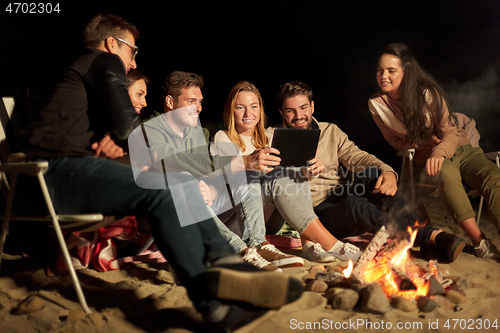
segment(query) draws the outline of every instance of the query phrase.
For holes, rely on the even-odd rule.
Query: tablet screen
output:
[[[271,146],[279,150],[281,161],[280,166],[285,167],[298,167],[307,166],[307,162],[315,157],[320,133],[320,129],[301,129],[275,128]]]

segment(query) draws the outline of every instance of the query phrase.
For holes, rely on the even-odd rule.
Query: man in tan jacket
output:
[[[358,148],[337,125],[325,122],[319,122],[312,116],[314,112],[314,103],[312,99],[312,89],[303,82],[295,81],[282,85],[278,97],[283,122],[280,127],[309,129],[318,127],[321,131],[316,157],[309,162],[308,173],[314,210],[325,227],[337,238],[362,234],[366,232],[375,233],[384,225],[396,235],[397,232],[406,232],[407,226],[414,226],[415,222],[425,223],[425,218],[416,213],[397,190],[397,174],[391,167],[372,155]],[[419,229],[416,243],[420,244],[423,256],[444,257],[450,261],[455,261],[466,243],[459,238],[428,226]],[[270,127],[266,132],[271,136],[275,128]]]

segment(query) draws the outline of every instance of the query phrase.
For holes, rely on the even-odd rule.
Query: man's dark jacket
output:
[[[109,133],[114,140],[126,150],[126,140],[130,132],[140,124],[139,118],[133,107],[129,97],[126,73],[124,65],[119,56],[103,51],[94,49],[84,51],[65,73],[62,80],[56,86],[53,94],[47,105],[42,109],[37,120],[30,130],[27,149],[32,157],[51,158],[70,156],[80,156],[93,155],[94,151],[90,147],[92,143],[100,141],[105,134]]]

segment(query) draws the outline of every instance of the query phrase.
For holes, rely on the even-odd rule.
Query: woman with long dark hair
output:
[[[489,206],[490,216],[499,228],[500,214],[500,169],[493,163],[485,158],[482,149],[472,147],[464,130],[457,126],[457,118],[449,109],[449,104],[445,92],[433,78],[423,70],[406,45],[397,43],[387,45],[379,59],[377,70],[377,81],[381,91],[371,96],[369,100],[369,109],[376,123],[386,140],[396,150],[415,148],[415,163],[424,169],[427,176],[437,184],[440,195],[449,213],[471,240],[474,246],[476,256],[491,259],[500,260],[500,252],[485,236],[477,226],[474,211],[462,184],[462,180],[483,195]]]

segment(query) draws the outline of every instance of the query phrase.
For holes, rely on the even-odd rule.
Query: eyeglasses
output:
[[[127,45],[133,50],[132,53],[131,58],[132,56],[132,60],[134,60],[138,52],[138,47],[122,39],[117,37],[112,37],[115,39],[126,44]]]

